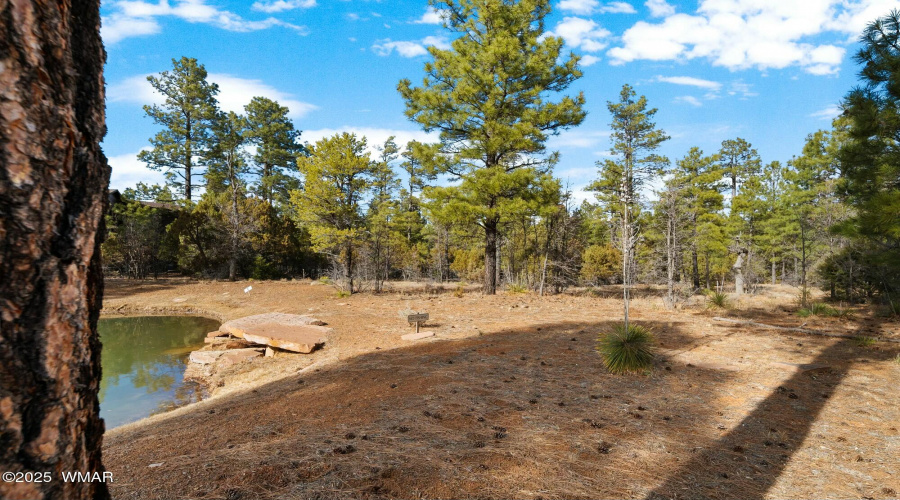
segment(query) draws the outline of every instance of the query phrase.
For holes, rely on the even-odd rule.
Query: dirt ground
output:
[[[654,331],[661,355],[649,375],[616,376],[606,373],[595,350],[597,335],[622,318],[617,289],[542,297],[529,294],[480,295],[474,287],[395,285],[390,293],[338,297],[333,287],[309,282],[108,281],[104,303],[106,314],[191,313],[225,320],[265,312],[313,314],[335,330],[325,347],[309,355],[283,355],[244,362],[217,376],[210,399],[115,429],[105,434],[104,463],[114,475],[113,496],[120,499],[546,498],[898,498],[900,491],[900,344],[881,342],[865,346],[854,340],[763,329],[715,321],[717,315],[858,336],[900,339],[900,324],[860,307],[852,318],[801,318],[796,315],[796,290],[786,286],[764,287],[760,295],[735,300],[728,311],[706,309],[701,298],[676,311],[668,311],[654,289],[638,289],[631,316]],[[405,309],[429,311],[435,337],[410,343],[399,338],[412,330],[397,315]]]

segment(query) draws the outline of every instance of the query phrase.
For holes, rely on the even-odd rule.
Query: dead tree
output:
[[[0,0],[0,444],[0,469],[4,472],[30,472],[53,478],[48,482],[0,482],[0,499],[101,499],[110,497],[104,482],[64,482],[61,471],[102,473],[101,448],[104,425],[99,416],[100,344],[96,330],[103,287],[100,252],[109,170],[99,144],[105,134],[103,64],[106,57],[99,34],[99,0],[15,1]]]

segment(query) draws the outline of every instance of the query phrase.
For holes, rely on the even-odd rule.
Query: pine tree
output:
[[[426,76],[421,87],[412,87],[410,80],[402,80],[397,87],[406,104],[406,116],[422,125],[426,131],[438,130],[440,134],[441,153],[452,160],[442,171],[461,181],[460,185],[441,189],[439,197],[455,204],[472,217],[463,218],[481,227],[484,233],[485,253],[484,292],[496,294],[500,223],[510,202],[530,195],[528,191],[538,185],[549,164],[542,157],[548,136],[581,123],[585,116],[583,96],[562,97],[554,103],[550,97],[562,92],[581,74],[577,67],[578,57],[571,54],[560,63],[563,40],[558,37],[545,37],[544,22],[550,11],[550,0],[447,0],[432,3],[446,13],[445,25],[456,37],[449,50],[428,47],[434,61],[425,65]]]
[[[344,133],[322,139],[310,148],[310,155],[298,159],[298,167],[304,181],[304,188],[291,191],[291,200],[298,223],[307,228],[310,233],[314,250],[326,253],[343,266],[343,274],[350,292],[354,292],[354,268],[358,247],[363,240],[366,227],[362,204],[365,198],[371,191],[375,166],[366,150],[366,140],[349,133]]]
[[[203,65],[193,58],[183,57],[179,60],[172,59],[173,72],[163,71],[158,77],[152,75],[147,77],[152,87],[166,99],[163,105],[144,105],[144,111],[157,123],[165,128],[150,140],[153,149],[139,153],[138,159],[146,164],[150,169],[165,172],[168,184],[182,191],[185,200],[192,201],[193,188],[198,185],[195,178],[210,147],[211,127],[217,115],[217,103],[218,85],[206,81],[207,73]]]
[[[253,97],[249,104],[245,106],[247,124],[245,134],[249,143],[256,146],[256,152],[253,156],[254,173],[258,178],[258,195],[271,206],[276,199],[283,201],[286,200],[288,192],[297,186],[285,172],[296,171],[297,157],[304,152],[303,146],[299,143],[300,131],[296,130],[292,121],[288,116],[289,109],[270,99],[263,97]]]
[[[875,21],[867,26],[861,38],[862,47],[856,55],[856,61],[863,66],[860,73],[863,86],[852,90],[843,101],[844,114],[850,120],[849,137],[840,152],[842,182],[840,187],[843,199],[855,210],[855,215],[841,226],[844,234],[870,245],[872,263],[880,268],[876,274],[881,277],[879,287],[891,297],[900,291],[900,183],[900,152],[897,148],[897,138],[900,134],[900,33],[900,11],[894,10],[888,15]]]
[[[733,241],[732,248],[737,257],[733,268],[735,272],[735,287],[737,295],[743,293],[745,278],[756,279],[753,272],[754,240],[757,235],[757,226],[761,214],[760,193],[762,186],[760,175],[761,161],[755,149],[744,139],[724,140],[719,155],[723,174],[730,184],[731,192],[728,220],[728,231]]]
[[[699,255],[708,248],[709,240],[714,230],[713,226],[722,226],[721,212],[723,208],[722,183],[722,172],[718,164],[719,156],[704,156],[703,151],[696,147],[692,147],[686,156],[677,162],[673,175],[673,183],[683,186],[682,197],[689,224],[690,233],[687,237],[691,260],[691,276],[694,289],[701,288],[699,262]]]
[[[641,205],[641,188],[649,181],[661,175],[669,163],[668,159],[655,153],[661,144],[669,138],[664,131],[657,129],[653,119],[658,109],[647,109],[646,97],[635,98],[637,93],[627,84],[621,89],[619,102],[608,102],[607,106],[613,118],[611,125],[613,145],[611,151],[615,159],[605,160],[601,166],[600,178],[591,185],[590,189],[598,192],[598,197],[618,221],[620,242],[623,258],[623,286],[625,331],[628,332],[630,288],[635,272],[634,252],[639,228],[636,215]]]

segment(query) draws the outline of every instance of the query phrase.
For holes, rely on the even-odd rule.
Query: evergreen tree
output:
[[[709,240],[714,232],[713,226],[722,226],[721,212],[723,208],[722,183],[722,172],[718,164],[719,156],[704,156],[703,151],[696,147],[692,147],[686,156],[677,162],[672,181],[674,184],[683,186],[681,194],[690,232],[687,237],[691,261],[691,276],[694,289],[701,288],[699,262],[700,254],[709,247]]]
[[[249,104],[244,107],[247,114],[245,136],[251,145],[256,146],[256,152],[253,156],[254,173],[258,178],[258,195],[271,206],[275,200],[285,201],[290,190],[297,187],[294,178],[286,174],[286,172],[296,171],[297,157],[304,152],[303,146],[299,143],[300,131],[296,130],[292,121],[288,116],[289,109],[270,99],[263,97],[253,97]]]
[[[310,155],[298,159],[298,167],[304,181],[304,188],[291,191],[291,202],[294,207],[297,221],[309,230],[314,250],[326,253],[343,266],[343,274],[350,292],[354,292],[354,269],[356,255],[366,228],[362,205],[366,196],[371,192],[375,166],[366,150],[366,140],[348,132],[322,139],[310,148]]]
[[[792,168],[784,173],[788,188],[785,194],[787,209],[796,226],[799,239],[801,271],[800,278],[800,288],[804,290],[803,299],[806,299],[808,261],[811,250],[810,246],[815,243],[816,232],[814,226],[820,210],[819,204],[823,201],[828,180],[836,173],[835,158],[828,152],[829,134],[825,131],[820,130],[808,136],[801,156],[793,158],[790,164]]]
[[[629,331],[629,293],[635,270],[634,253],[637,235],[640,229],[636,216],[641,204],[641,188],[650,180],[661,175],[668,164],[668,159],[655,153],[661,144],[670,138],[652,121],[657,111],[656,107],[648,110],[646,96],[635,99],[637,93],[627,84],[621,89],[619,102],[608,102],[607,106],[613,118],[611,125],[613,145],[610,151],[616,159],[605,160],[600,166],[600,178],[591,185],[590,189],[598,192],[598,197],[619,222],[619,235],[623,258],[623,286],[625,331]]]
[[[510,203],[530,195],[529,191],[539,185],[550,164],[541,157],[547,137],[584,120],[583,96],[560,98],[556,103],[550,100],[550,95],[562,92],[581,74],[577,67],[578,57],[573,54],[559,63],[563,41],[560,37],[544,37],[544,21],[550,10],[550,0],[447,0],[432,3],[446,13],[445,26],[457,36],[449,50],[428,47],[434,61],[425,65],[426,76],[421,87],[412,87],[410,80],[402,80],[397,88],[405,101],[407,116],[422,125],[426,131],[438,130],[440,134],[441,153],[452,160],[442,171],[461,181],[458,186],[443,188],[436,197],[454,203],[467,215],[466,221],[478,224],[484,230],[485,252],[484,292],[490,294],[497,292],[497,251],[501,220]]]
[[[144,111],[157,123],[165,128],[150,140],[153,149],[139,153],[138,159],[146,164],[150,169],[165,172],[168,184],[181,191],[185,200],[192,201],[193,188],[198,185],[195,178],[210,147],[211,127],[217,115],[217,103],[218,85],[206,81],[207,73],[203,65],[193,58],[183,57],[179,60],[172,59],[173,72],[163,71],[158,77],[152,75],[147,77],[152,87],[166,99],[163,105],[144,105]]]
[[[244,149],[246,142],[245,133],[248,123],[246,118],[233,112],[220,114],[213,127],[214,145],[209,155],[208,186],[207,192],[213,195],[221,195],[217,201],[228,236],[228,275],[230,280],[236,280],[237,264],[246,234],[255,228],[255,223],[244,210],[244,182],[241,176],[247,172],[246,155]]]
[[[862,47],[855,58],[862,66],[860,74],[864,85],[850,92],[844,100],[843,107],[850,123],[847,140],[839,153],[843,180],[840,188],[843,198],[855,211],[855,215],[840,226],[844,234],[867,243],[871,249],[871,262],[880,268],[880,288],[890,296],[900,291],[900,173],[900,151],[897,147],[897,139],[900,135],[900,11],[894,10],[888,15],[875,21],[867,26],[861,38]]]

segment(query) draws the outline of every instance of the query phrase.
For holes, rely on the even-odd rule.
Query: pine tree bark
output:
[[[0,472],[50,473],[51,482],[0,482],[0,499],[108,499],[107,485],[101,482],[63,482],[61,472],[102,472],[101,448],[104,425],[99,416],[100,344],[96,330],[103,288],[100,252],[109,170],[99,144],[105,134],[103,64],[106,56],[99,35],[99,0],[17,1],[0,0]]]
[[[484,225],[485,233],[485,265],[484,274],[483,293],[489,295],[496,294],[498,282],[497,273],[498,275],[498,228],[500,222],[495,219],[486,220]]]

